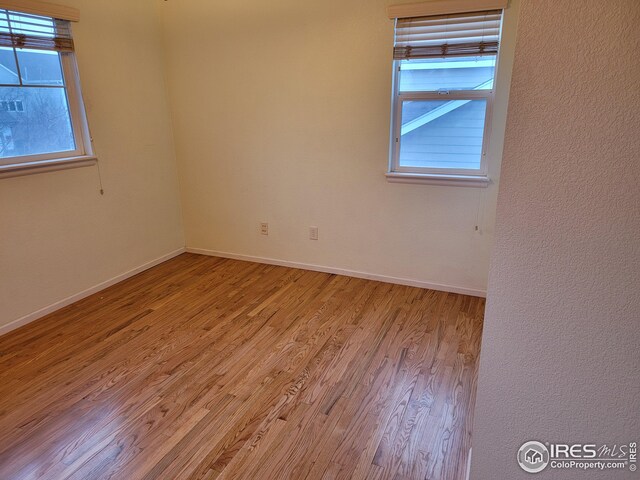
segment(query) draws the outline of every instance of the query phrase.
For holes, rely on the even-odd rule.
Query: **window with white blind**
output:
[[[485,11],[420,17],[397,18],[395,31],[393,113],[390,155],[390,178],[430,178],[478,186],[487,185],[487,149],[494,92],[494,84],[502,21],[502,10]]]
[[[60,163],[92,160],[92,154],[81,96],[74,53],[74,45],[69,21],[45,16],[0,9],[0,174],[31,166],[35,168]]]

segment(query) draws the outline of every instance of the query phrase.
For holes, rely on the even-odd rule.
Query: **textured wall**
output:
[[[495,248],[492,260],[473,443],[472,480],[510,480],[534,478],[520,470],[515,461],[517,449],[526,440],[623,443],[640,440],[640,151],[640,2],[634,0],[597,1],[593,0],[525,0],[521,8],[498,207]],[[618,472],[546,472],[539,478],[598,479],[638,478],[637,474]]]
[[[78,52],[78,61],[90,125],[103,174],[105,196],[99,196],[97,169],[93,167],[0,180],[0,328],[26,315],[64,299],[184,246],[175,160],[170,121],[164,87],[160,28],[153,0],[127,1],[66,0],[64,3],[81,8],[81,22],[73,26]]]
[[[386,15],[387,0],[276,0],[186,0],[163,2],[168,79],[181,178],[186,234],[188,247],[314,264],[485,291],[493,232],[497,183],[485,190],[475,188],[388,184],[384,176],[388,162],[393,24]],[[498,181],[518,2],[514,0],[507,14],[495,125],[490,151],[492,177]],[[270,222],[270,237],[260,236],[258,225],[262,221]],[[308,226],[320,228],[320,241],[308,240]],[[473,229],[479,219],[482,232]]]

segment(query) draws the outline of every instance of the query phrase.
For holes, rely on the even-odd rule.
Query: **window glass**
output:
[[[434,91],[445,90],[449,91],[462,90],[489,90],[493,88],[496,60],[495,56],[482,56],[478,57],[459,57],[404,60],[400,61],[399,92],[420,91]]]
[[[462,169],[477,170],[481,167],[483,139],[487,102],[486,98],[476,100],[411,100],[402,102],[401,119],[401,135],[399,157],[399,167],[409,167],[443,169]]]
[[[0,158],[72,151],[76,149],[65,88],[44,88],[32,87],[26,88],[0,87]]]
[[[8,48],[0,47],[0,85],[19,85],[20,83],[16,61],[16,57],[13,48]]]
[[[37,50],[17,49],[18,64],[24,85],[41,85],[62,86],[64,83],[59,53],[54,51]]]

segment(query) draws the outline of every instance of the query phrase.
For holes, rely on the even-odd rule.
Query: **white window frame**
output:
[[[490,182],[488,175],[488,160],[487,156],[493,116],[493,106],[495,98],[495,83],[497,79],[499,52],[496,57],[493,88],[485,90],[461,90],[419,91],[400,92],[400,85],[401,60],[393,60],[393,71],[392,114],[389,161],[389,170],[386,175],[389,182],[404,183],[420,183],[445,185],[486,187]],[[442,101],[443,97],[450,101],[461,100],[471,100],[486,99],[486,108],[480,169],[452,169],[421,167],[400,167],[399,160],[401,143],[402,111],[403,102],[413,100],[433,100]]]
[[[79,75],[75,52],[59,52],[65,92],[69,109],[70,117],[76,148],[72,150],[33,155],[0,158],[0,178],[11,177],[43,172],[94,165],[98,162],[94,153],[81,91]],[[50,87],[38,85],[28,85],[0,84],[0,87],[21,88],[62,88],[59,86]]]

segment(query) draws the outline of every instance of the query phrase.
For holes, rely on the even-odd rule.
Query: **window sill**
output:
[[[4,165],[0,165],[0,179],[57,171],[62,170],[92,166],[97,163],[97,158],[93,156],[81,156],[79,157],[65,158],[32,162]]]
[[[492,182],[487,176],[477,175],[458,175],[436,174],[426,174],[406,173],[390,172],[386,174],[387,182],[394,183],[421,184],[433,185],[460,186],[481,188],[485,188]]]

